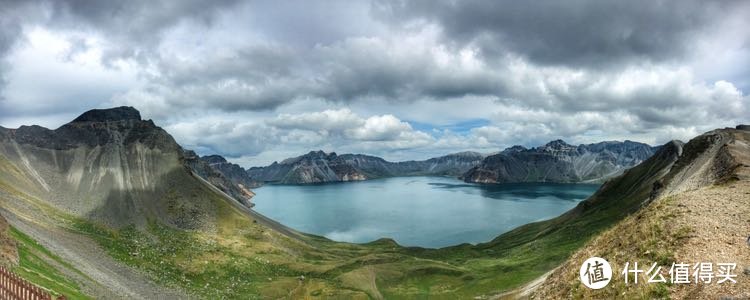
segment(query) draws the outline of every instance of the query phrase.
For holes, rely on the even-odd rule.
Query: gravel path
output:
[[[58,268],[64,274],[78,282],[84,292],[98,299],[189,299],[188,295],[181,291],[160,286],[149,280],[144,274],[113,259],[93,240],[85,236],[67,230],[55,225],[56,220],[49,220],[43,212],[6,193],[0,193],[0,211],[10,224],[22,232],[32,237],[44,247],[54,253],[86,275],[86,277],[66,268]],[[57,266],[60,264],[52,263]]]
[[[682,194],[675,198],[679,216],[674,221],[679,226],[686,226],[692,229],[689,237],[682,246],[677,249],[675,256],[676,261],[690,263],[709,262],[714,264],[714,272],[718,272],[718,263],[736,263],[737,267],[732,273],[737,275],[736,283],[727,282],[720,284],[715,283],[707,284],[673,285],[671,296],[677,299],[718,299],[724,297],[728,299],[739,298],[746,299],[750,298],[750,276],[745,270],[750,273],[750,246],[747,241],[750,233],[750,181],[739,181],[720,188],[707,188]]]

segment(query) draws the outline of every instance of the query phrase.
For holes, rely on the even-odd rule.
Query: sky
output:
[[[166,129],[184,147],[203,155],[219,154],[245,167],[265,165],[314,150],[372,154],[391,160],[422,159],[467,150],[492,153],[517,144],[533,147],[558,138],[574,144],[627,139],[658,145],[673,139],[685,140],[712,129],[750,122],[750,1],[616,1],[612,0],[528,1],[396,1],[235,1],[170,1],[0,0],[0,126],[8,128],[36,124],[55,129],[87,110],[125,105],[137,108],[145,118]]]

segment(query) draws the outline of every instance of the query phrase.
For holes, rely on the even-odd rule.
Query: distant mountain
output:
[[[600,182],[620,174],[625,170],[638,164],[652,156],[658,148],[641,143],[629,141],[620,142],[610,141],[584,145],[573,146],[561,140],[554,140],[542,146],[529,149],[522,146],[514,146],[506,149],[499,153],[486,157],[483,162],[467,171],[461,178],[467,182],[488,183],[517,182]]]
[[[244,188],[254,188],[261,185],[260,183],[251,179],[244,168],[236,164],[230,163],[223,157],[219,155],[209,155],[200,157],[201,160],[209,164],[213,168],[217,170],[234,183],[240,185]]]
[[[348,154],[338,155],[334,153],[326,153],[322,151],[312,151],[304,155],[287,159],[279,163],[275,162],[267,167],[254,167],[246,170],[252,180],[263,182],[286,184],[299,184],[350,181],[364,180],[387,177],[426,175],[440,175],[457,176],[481,162],[483,155],[473,152],[467,152],[457,153],[421,161],[390,162],[378,157],[359,154]]]

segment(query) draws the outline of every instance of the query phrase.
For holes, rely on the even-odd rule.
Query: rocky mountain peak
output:
[[[312,159],[329,159],[327,160],[333,159],[337,156],[335,152],[327,153],[321,150],[317,150],[319,151],[311,151],[307,154],[303,156],[303,158]]]
[[[502,152],[508,153],[525,151],[528,150],[527,148],[521,145],[514,145],[503,150]]]
[[[557,139],[549,142],[542,147],[548,148],[559,149],[565,148],[572,147],[574,147],[561,139]]]
[[[81,115],[72,121],[73,123],[88,122],[111,122],[129,120],[134,120],[138,121],[142,120],[139,111],[132,107],[122,106],[108,109],[93,109],[86,112]]]
[[[209,156],[204,156],[200,158],[202,160],[210,164],[214,164],[227,163],[227,160],[223,157],[219,155],[207,155]]]
[[[446,155],[446,157],[450,157],[469,158],[482,158],[483,156],[482,154],[477,152],[471,151],[462,151],[464,152],[459,152]]]
[[[619,174],[624,170],[636,165],[653,155],[655,148],[645,144],[630,141],[626,142],[611,141],[575,146],[558,139],[541,146],[529,149],[522,146],[514,146],[506,149],[499,153],[487,156],[482,163],[471,169],[461,177],[466,181],[487,183],[536,181],[541,182],[590,182],[601,181]]]

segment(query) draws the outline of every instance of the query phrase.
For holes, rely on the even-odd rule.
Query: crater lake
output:
[[[307,185],[267,185],[255,190],[254,210],[299,231],[323,236],[336,241],[362,243],[390,237],[402,245],[434,248],[466,243],[486,242],[503,233],[523,224],[555,217],[572,208],[595,192],[599,185],[595,184],[523,183],[482,185],[465,183],[451,177],[398,177],[364,181]]]

